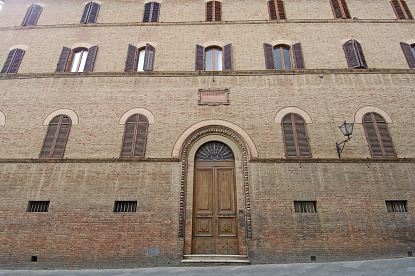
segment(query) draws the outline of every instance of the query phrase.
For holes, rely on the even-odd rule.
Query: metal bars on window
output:
[[[136,212],[137,210],[137,201],[115,201],[114,206],[113,212],[119,213],[132,212]]]
[[[27,209],[27,212],[48,212],[50,201],[29,201]]]
[[[386,203],[387,211],[390,212],[404,213],[407,212],[407,201],[405,200],[394,200],[392,201],[386,201]]]
[[[295,212],[304,213],[316,213],[317,211],[316,205],[316,201],[294,201],[294,206]]]

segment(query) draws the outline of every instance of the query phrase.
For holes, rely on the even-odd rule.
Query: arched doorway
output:
[[[195,157],[193,200],[192,243],[192,254],[216,254],[235,255],[239,254],[237,206],[235,180],[235,158],[232,149],[224,143],[219,141],[209,141],[200,146],[197,151]]]

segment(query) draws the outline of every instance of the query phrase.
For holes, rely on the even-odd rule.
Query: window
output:
[[[25,53],[25,51],[17,48],[10,51],[5,63],[2,69],[1,73],[17,73]]]
[[[157,22],[159,21],[160,7],[160,3],[154,2],[148,2],[150,3],[146,3],[144,9],[143,22]]]
[[[100,5],[96,3],[91,1],[85,5],[83,14],[82,15],[80,23],[85,23],[83,24],[92,23],[96,23],[97,21],[98,14],[100,9]]]
[[[273,46],[265,43],[264,46],[264,52],[266,67],[266,69],[289,70],[296,68],[297,69],[304,69],[304,60],[302,52],[302,48],[301,43],[297,43],[291,46],[282,44]]]
[[[28,9],[21,25],[23,26],[27,26],[36,25],[41,13],[43,9],[41,6],[36,4],[32,4]]]
[[[295,212],[306,213],[316,213],[317,211],[316,205],[316,201],[294,201],[294,206]]]
[[[335,18],[338,19],[350,19],[351,17],[350,13],[349,11],[345,0],[330,0],[330,2],[333,12]]]
[[[222,17],[222,3],[218,1],[210,1],[206,3],[206,21],[221,21]]]
[[[406,0],[391,0],[390,2],[396,15],[397,19],[413,19],[413,17],[405,1]]]
[[[115,201],[113,211],[114,212],[120,213],[121,212],[136,212],[137,210],[137,201]]]
[[[147,138],[148,128],[149,123],[147,118],[141,114],[132,114],[127,120],[125,124],[125,128],[122,147],[121,154],[121,158],[145,158],[145,151]]]
[[[352,39],[343,44],[343,47],[348,65],[349,68],[366,68],[368,67],[366,61],[361,45],[358,41]]]
[[[400,44],[402,48],[404,54],[408,64],[410,68],[415,68],[415,44],[410,45],[402,42]]]
[[[200,45],[196,45],[196,65],[195,63],[196,70],[217,71],[228,70],[232,70],[232,45],[227,43],[223,48],[218,46],[210,46],[205,48]]]
[[[298,158],[311,158],[311,153],[306,128],[306,124],[304,120],[300,115],[293,113],[288,113],[282,120],[282,127],[284,142],[285,147],[286,157],[291,158],[291,157]]]
[[[286,16],[285,9],[285,5],[283,0],[270,0],[268,1],[268,5],[269,15],[271,20],[282,20],[287,19]]]
[[[4,5],[4,1],[0,1],[0,11],[1,11]]]
[[[69,116],[61,114],[53,118],[49,124],[46,135],[41,151],[40,158],[63,158],[65,149],[67,142],[71,126],[71,120]]]
[[[396,212],[400,213],[407,212],[407,202],[406,200],[402,200],[396,201],[398,200],[394,200],[392,201],[386,201],[387,212]]]
[[[48,208],[49,208],[50,201],[29,201],[27,208],[27,212],[48,212]]]
[[[389,133],[387,124],[385,120],[382,116],[377,113],[372,112],[364,115],[363,120],[363,124],[365,131],[369,147],[372,157],[396,157],[396,155],[392,141],[392,139]]]
[[[56,72],[92,72],[94,67],[98,47],[94,46],[90,48],[79,47],[81,48],[76,48],[72,50],[66,47],[63,47],[59,60],[57,64]]]
[[[153,67],[155,52],[155,48],[149,44],[146,44],[146,46],[138,49],[138,48],[130,44],[128,48],[128,51],[125,66],[125,72],[138,71],[152,71]]]

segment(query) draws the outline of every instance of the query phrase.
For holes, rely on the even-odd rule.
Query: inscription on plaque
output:
[[[220,105],[229,105],[229,89],[219,90],[206,90],[200,89],[199,92],[199,99],[198,104],[201,105],[209,105],[213,106]]]

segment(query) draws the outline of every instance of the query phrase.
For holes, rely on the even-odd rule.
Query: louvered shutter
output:
[[[359,68],[363,66],[363,64],[361,62],[362,60],[359,54],[359,51],[355,40],[348,40],[343,46],[346,58],[348,65],[349,68]],[[361,51],[361,46],[360,49]]]
[[[100,9],[100,5],[94,2],[91,2],[91,5],[89,14],[87,19],[87,23],[96,23],[97,21],[98,14]]]
[[[204,70],[204,47],[200,45],[196,45],[196,51],[195,66],[195,70]]]
[[[25,26],[36,25],[38,21],[38,20],[43,9],[42,7],[36,4],[33,4],[30,9],[30,13],[26,21],[24,21],[24,24],[21,24]],[[29,14],[29,9],[28,12]]]
[[[297,149],[295,141],[293,123],[291,114],[288,114],[283,118],[282,125],[285,149],[286,153],[286,157],[297,157]]]
[[[391,0],[390,2],[397,17],[397,19],[413,19],[413,17],[405,1],[401,0]]]
[[[232,45],[230,44],[228,44],[224,46],[224,70],[231,70],[233,69],[232,62]]]
[[[63,158],[65,149],[67,142],[71,126],[71,121],[69,117],[65,115],[59,115],[52,119],[52,120],[49,124],[47,132],[42,148],[40,156],[42,158]]]
[[[303,55],[301,43],[297,43],[292,46],[293,56],[295,63],[295,65],[297,69],[303,69],[305,68],[304,64],[304,60]]]
[[[1,73],[17,73],[25,53],[25,51],[21,49],[12,49],[14,50],[10,51],[5,63],[2,69]]]
[[[98,48],[97,46],[94,46],[88,49],[88,53],[87,60],[86,60],[84,72],[92,72],[94,67],[95,62]]]
[[[148,121],[146,117],[140,114],[134,114],[128,118],[125,127],[122,150],[121,153],[121,157],[145,157],[145,151],[147,138],[148,126]]]
[[[14,49],[10,51],[5,63],[4,64],[3,68],[2,69],[1,73],[8,73],[13,60],[16,53],[17,49]]]
[[[356,50],[360,63],[360,67],[362,68],[366,68],[368,67],[367,64],[361,45],[358,41],[354,41],[354,43]]]
[[[284,140],[285,148],[287,157],[311,157],[311,153],[309,145],[309,142],[307,134],[305,122],[303,118],[297,114],[290,113],[286,115],[283,119],[282,124]]]
[[[276,0],[277,4],[278,11],[278,15],[279,19],[283,19],[282,20],[286,19],[285,6],[284,1],[280,0]]]
[[[144,67],[144,71],[152,71],[153,69],[154,58],[155,52],[155,48],[149,44],[146,44],[145,51]]]
[[[274,0],[269,0],[268,3],[268,7],[270,19],[273,20],[278,19],[276,7],[275,2]]]
[[[222,19],[222,3],[218,1],[214,1],[215,7],[215,21],[221,21]]]
[[[144,9],[143,22],[150,22],[150,18],[152,7],[152,2],[150,2],[145,4]]]
[[[30,17],[30,15],[31,15],[34,4],[33,4],[30,6],[29,7],[26,13],[21,25],[24,26],[26,26]]]
[[[404,0],[402,0],[400,1],[405,12],[408,20],[409,18],[410,20],[414,19],[409,8]]]
[[[349,10],[347,6],[346,0],[339,0],[341,4],[343,11],[343,18],[348,19],[352,18],[351,17]]]
[[[265,59],[266,69],[273,69],[275,68],[274,65],[273,48],[272,45],[264,43],[264,55]]]
[[[415,68],[415,59],[414,52],[412,50],[410,45],[402,42],[400,44],[402,48],[404,54],[410,68]]]
[[[214,2],[212,1],[206,3],[206,21],[214,21],[213,8]]]
[[[154,22],[158,22],[159,18],[160,8],[160,4],[156,2],[152,2],[152,7],[151,20],[149,21]]]
[[[338,1],[339,0],[330,0],[330,1],[335,18],[339,19],[342,18],[343,18],[343,16],[340,4]]]
[[[63,47],[59,58],[55,72],[65,72],[66,70],[66,69],[70,54],[71,54],[71,49],[66,47]]]
[[[144,157],[145,155],[145,150],[147,137],[148,127],[148,121],[146,117],[140,114],[139,115],[139,116],[136,129],[137,129],[135,145],[134,153],[134,157]]]
[[[302,117],[296,114],[294,116],[295,122],[296,134],[295,132],[298,153],[297,157],[311,157],[311,152],[310,150],[308,136],[306,130],[306,126],[305,122]]]
[[[125,65],[125,72],[129,72],[134,71],[136,70],[138,54],[138,49],[134,46],[130,44],[129,43],[128,50]]]
[[[80,23],[87,23],[88,21],[89,15],[91,10],[92,2],[89,2],[89,3],[85,5],[83,13],[81,19]]]
[[[43,145],[41,151],[40,158],[49,158],[51,153],[53,149],[53,146],[55,141],[55,137],[57,133],[58,128],[58,124],[49,124],[47,131],[46,137],[45,137]]]
[[[387,127],[387,124],[383,117],[376,113],[366,113],[363,119],[363,122],[367,139],[372,156],[373,157],[395,157],[396,155],[393,145],[392,140]]]
[[[134,149],[133,145],[135,137],[136,127],[136,123],[135,117],[138,115],[136,114],[135,113],[134,117],[130,117],[125,124],[125,127],[123,141],[121,155],[121,157],[132,157],[133,149]]]

